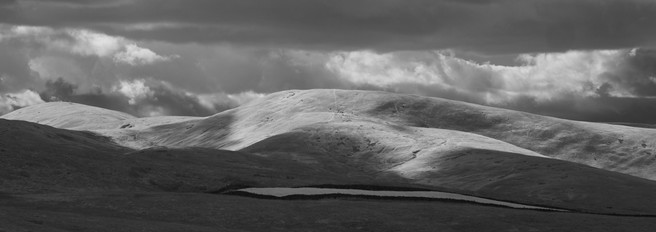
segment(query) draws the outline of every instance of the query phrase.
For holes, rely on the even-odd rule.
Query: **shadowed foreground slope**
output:
[[[106,193],[23,195],[10,199],[0,198],[0,230],[21,232],[26,231],[43,232],[78,231],[110,232],[119,231],[151,231],[155,232],[170,231],[260,231],[264,232],[311,231],[325,232],[344,231],[398,231],[421,232],[443,231],[452,232],[509,231],[590,231],[601,232],[638,231],[651,232],[656,226],[655,218],[630,217],[548,212],[525,210],[511,210],[504,208],[449,202],[354,200],[339,200],[335,199],[287,201],[283,200],[264,200],[233,196],[187,193],[114,192]]]
[[[163,147],[140,150],[135,150],[117,145],[107,138],[88,132],[70,131],[32,123],[0,119],[0,188],[0,192],[12,193],[75,192],[110,190],[171,191],[194,192],[210,192],[234,185],[263,186],[293,186],[332,183],[360,184],[377,182],[372,179],[327,160],[320,165],[311,166],[290,157],[281,156],[274,159],[241,152],[200,148],[168,149]],[[346,174],[360,177],[350,181]]]

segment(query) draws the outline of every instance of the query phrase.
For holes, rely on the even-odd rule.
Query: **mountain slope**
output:
[[[302,133],[298,132],[270,137],[237,152],[226,151],[204,148],[152,148],[138,151],[119,146],[106,138],[87,132],[70,131],[27,122],[0,120],[0,153],[2,192],[13,193],[125,191],[211,192],[234,186],[261,186],[358,185],[420,187],[530,204],[562,208],[586,212],[638,215],[656,215],[656,196],[650,193],[656,192],[656,182],[549,158],[484,149],[502,147],[494,142],[486,143],[486,138],[459,136],[460,132],[448,131],[452,136],[438,146],[414,152],[409,149],[415,141],[399,141],[408,145],[397,150],[409,152],[410,156],[394,156],[394,147],[383,147],[383,152],[373,150],[366,152],[338,150],[371,138],[366,136],[346,138],[332,134]],[[473,144],[465,149],[467,143]],[[340,130],[345,128],[331,127]]]
[[[112,138],[113,142],[134,149],[164,146],[168,147],[125,152],[124,162],[143,164],[163,162],[152,175],[134,174],[146,188],[185,189],[215,189],[238,183],[259,186],[298,186],[310,184],[353,184],[358,183],[397,186],[419,186],[511,201],[603,213],[642,214],[656,214],[656,201],[649,193],[656,192],[655,182],[621,174],[617,172],[654,179],[654,158],[650,151],[656,131],[650,129],[571,121],[441,99],[379,92],[330,90],[306,90],[275,93],[240,107],[207,118],[173,117],[143,118],[119,117],[120,113],[106,112],[80,105],[70,105],[75,109],[67,110],[47,104],[25,108],[3,117],[51,124],[57,126],[88,130]],[[78,124],[85,113],[68,114],[69,111],[82,112],[88,111],[95,117],[108,120]],[[166,174],[168,169],[196,173],[185,176]],[[187,160],[198,167],[193,168],[176,167]],[[151,181],[153,177],[164,178],[164,184]],[[207,171],[212,165],[225,171]],[[214,149],[226,149],[241,152],[233,153]],[[225,175],[232,172],[238,173],[229,178]],[[179,157],[167,161],[168,156]]]
[[[529,155],[541,155],[650,179],[656,179],[656,130],[616,125],[573,121],[435,98],[365,91],[325,90],[308,90],[304,91],[288,91],[275,93],[235,109],[220,113],[214,116],[153,127],[139,131],[133,142],[144,146],[153,145],[179,147],[196,146],[238,150],[269,137],[290,132],[321,129],[326,134],[335,133],[333,127],[343,127],[346,122],[356,134],[378,134],[383,131],[404,133],[408,131],[421,131],[425,139],[444,137],[447,130],[463,132],[460,135],[485,136],[489,141],[496,140],[500,146],[496,150],[513,152]],[[393,136],[379,141],[370,139],[370,143],[395,144],[398,138]],[[124,136],[122,142],[130,143],[130,136]],[[359,147],[366,147],[368,143],[361,143]]]
[[[106,129],[107,125],[118,121],[136,118],[128,114],[96,107],[64,102],[51,102],[22,108],[4,115],[0,118],[11,120],[20,120],[38,123],[64,129],[79,130],[91,130]]]
[[[181,117],[165,117],[137,118],[118,112],[71,103],[47,103],[24,108],[2,116],[1,118],[35,122],[60,128],[78,130],[92,130],[111,137],[121,144],[136,148],[159,146],[183,147],[196,146],[237,150],[271,136],[320,125],[344,122],[361,123],[372,123],[376,125],[387,125],[390,130],[402,131],[411,128],[435,128],[467,132],[480,135],[525,149],[530,152],[519,152],[526,154],[538,154],[650,179],[656,178],[656,150],[656,129],[641,128],[607,124],[572,121],[441,99],[381,92],[333,90],[308,90],[304,91],[288,91],[275,93],[235,109],[205,118]]]

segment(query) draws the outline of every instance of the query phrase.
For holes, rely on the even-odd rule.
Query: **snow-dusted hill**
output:
[[[135,148],[145,148],[154,146],[181,147],[202,147],[238,150],[272,137],[281,135],[298,134],[305,138],[316,137],[308,146],[318,146],[345,155],[373,153],[404,161],[415,152],[423,154],[433,150],[480,149],[509,152],[527,155],[550,157],[650,179],[656,179],[656,129],[650,129],[607,124],[572,121],[442,99],[380,92],[336,90],[306,90],[275,93],[235,109],[223,112],[208,118],[174,117],[135,118],[123,113],[70,103],[49,103],[24,108],[3,116],[2,118],[35,122],[65,129],[94,131],[114,138],[118,143]]]

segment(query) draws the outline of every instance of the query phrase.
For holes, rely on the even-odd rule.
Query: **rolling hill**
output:
[[[656,216],[656,153],[656,129],[573,121],[441,99],[381,92],[336,90],[294,90],[275,93],[236,108],[208,117],[166,117],[138,118],[122,113],[78,104],[58,102],[30,106],[2,116],[0,120],[0,143],[2,155],[2,192],[7,194],[62,193],[117,191],[211,193],[242,186],[253,187],[331,185],[354,186],[405,187],[445,191],[513,202],[558,208],[585,213]]]
[[[393,155],[403,154],[438,144],[448,138],[463,137],[463,141],[475,141],[462,146],[488,146],[484,149],[513,152],[528,155],[549,157],[649,179],[656,179],[656,130],[652,129],[608,124],[573,121],[435,98],[395,94],[383,92],[332,90],[309,90],[305,91],[286,91],[272,94],[235,109],[205,118],[175,117],[134,118],[123,113],[70,103],[50,103],[24,108],[3,116],[1,118],[34,122],[65,129],[94,131],[113,138],[117,143],[138,149],[156,146],[179,147],[203,147],[232,150],[239,150],[273,136],[289,133],[312,133],[329,140],[350,137],[362,138],[359,142],[330,149],[346,149],[339,152],[362,153],[367,146],[373,149],[380,149],[386,143],[400,151]],[[340,141],[324,141],[319,144],[332,144]],[[394,144],[402,141],[407,141],[404,145]],[[88,120],[94,123],[82,123]],[[404,139],[398,139],[400,133]],[[407,144],[414,144],[410,149]]]

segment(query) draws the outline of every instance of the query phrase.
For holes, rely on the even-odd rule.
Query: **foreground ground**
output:
[[[184,193],[130,192],[114,192],[108,193],[7,195],[0,198],[0,231],[109,231],[335,231],[553,231],[652,231],[656,226],[656,217],[624,217],[571,213],[565,213],[519,210],[454,202],[439,202],[342,199],[306,200],[266,200],[224,195]]]

